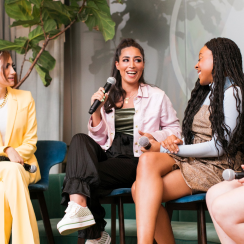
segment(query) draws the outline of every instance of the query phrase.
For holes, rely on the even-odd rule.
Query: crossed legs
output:
[[[132,193],[136,206],[137,236],[138,240],[138,244],[152,244],[154,237],[158,244],[171,244],[175,243],[169,218],[165,209],[161,204],[161,203],[191,194],[191,190],[184,180],[180,170],[171,171],[175,161],[168,154],[153,152],[155,153],[145,153],[141,155],[138,163],[136,180],[132,188]]]
[[[244,230],[244,189],[242,184],[236,180],[234,180],[229,182],[227,181],[222,182],[210,188],[207,194],[207,203],[208,209],[214,224],[216,230],[222,244],[239,244],[244,243],[244,238],[243,234]]]

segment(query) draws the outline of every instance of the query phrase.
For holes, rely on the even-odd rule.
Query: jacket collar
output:
[[[12,88],[8,87],[8,113],[7,124],[5,140],[5,145],[9,145],[9,143],[13,129],[15,121],[18,105],[16,96],[15,95]]]
[[[140,84],[138,91],[138,95],[136,96],[141,97],[147,98],[148,96],[149,98],[148,91],[147,85],[143,84],[141,86]]]

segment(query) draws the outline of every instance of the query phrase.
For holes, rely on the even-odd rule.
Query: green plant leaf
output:
[[[95,1],[90,1],[89,4],[86,9],[86,14],[88,15],[88,19],[85,22],[89,29],[90,30],[91,30],[97,26],[98,28],[102,33],[104,37],[105,41],[106,41],[113,38],[115,34],[115,23],[111,18],[110,13],[109,15],[106,13],[102,11],[97,7],[93,7],[95,3]],[[99,0],[95,0],[97,1]]]
[[[44,1],[43,4],[43,14],[45,15],[45,19],[47,17],[51,19],[55,19],[58,23],[65,24],[69,24],[72,19],[72,15],[69,12],[60,1],[53,1],[55,2],[49,1]]]
[[[16,39],[15,38],[14,42],[10,42],[5,40],[0,40],[0,50],[13,50],[20,54],[24,54],[25,52],[26,47],[28,39],[25,37],[20,37]]]
[[[79,5],[76,0],[70,0],[70,6],[80,7],[79,6]]]
[[[28,27],[39,24],[40,23],[40,19],[38,17],[37,19],[29,20],[20,20],[14,21],[12,25],[9,27],[21,26]]]
[[[37,18],[40,20],[40,8],[38,8],[35,4],[33,7],[32,15],[34,19]]]
[[[41,26],[37,26],[34,30],[29,33],[28,37],[32,45],[35,44],[39,43],[40,41],[45,39],[45,37]],[[44,22],[44,30],[46,34],[52,33],[51,32],[56,30],[56,22],[53,20],[50,19]],[[58,32],[53,32],[56,33]]]
[[[56,61],[51,55],[48,51],[43,51],[43,52],[39,58],[37,62],[37,64],[48,70],[52,70],[55,67]],[[41,49],[41,47],[39,46],[32,46],[33,54],[33,55],[34,60]]]
[[[41,4],[41,0],[29,0],[31,3],[35,5],[39,8],[40,8]]]
[[[81,13],[77,14],[77,21],[82,21],[83,22],[87,21],[88,17],[88,13],[87,15],[86,11],[82,11]]]
[[[42,81],[45,87],[49,86],[52,80],[51,75],[50,77],[49,71],[37,64],[34,66]],[[32,64],[35,61],[31,58],[29,59]]]
[[[10,17],[16,20],[29,20],[33,19],[32,14],[32,7],[30,2],[26,0],[5,0],[5,10],[9,17]]]
[[[110,16],[110,9],[108,5],[106,0],[93,0],[100,11],[104,12],[105,13],[109,16]]]

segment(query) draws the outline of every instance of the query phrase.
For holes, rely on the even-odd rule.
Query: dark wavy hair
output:
[[[191,93],[191,97],[186,108],[182,125],[183,133],[186,144],[191,144],[193,139],[192,125],[194,116],[198,112],[208,93],[210,92],[210,104],[209,108],[211,125],[213,135],[216,135],[215,145],[218,151],[217,144],[222,147],[228,158],[228,160],[233,162],[237,151],[243,151],[244,134],[243,127],[244,118],[243,114],[244,110],[244,104],[238,93],[237,86],[241,89],[242,97],[244,94],[244,78],[242,66],[242,56],[239,48],[232,40],[225,38],[213,38],[204,45],[212,52],[213,58],[213,71],[212,69],[213,83],[211,86],[201,86],[198,78],[194,88]],[[232,134],[229,127],[225,124],[223,107],[225,78],[229,77],[232,83],[234,89],[233,94],[236,101],[236,108],[238,112],[237,124]],[[226,139],[225,134],[229,135],[230,139],[230,144]]]
[[[119,70],[117,70],[115,63],[116,61],[119,62],[119,58],[121,54],[122,49],[129,47],[133,47],[138,48],[143,58],[143,62],[145,62],[145,57],[143,48],[133,39],[129,38],[125,38],[127,39],[123,39],[117,47],[115,53],[113,61],[112,68],[111,76],[115,78],[116,80],[116,84],[111,88],[108,99],[104,105],[104,108],[106,113],[110,113],[112,108],[116,108],[115,109],[124,107],[123,106],[125,97],[126,97],[126,93],[122,86],[121,76]],[[144,79],[144,70],[139,80],[139,84],[146,84],[146,83]],[[120,99],[123,98],[122,106],[118,107],[117,108],[116,103],[117,103],[122,100]]]

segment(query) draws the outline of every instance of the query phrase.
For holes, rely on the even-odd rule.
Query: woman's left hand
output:
[[[155,140],[155,139],[151,134],[142,132],[143,131],[138,130],[138,132],[141,136],[145,136],[149,138],[147,139],[150,139]]]
[[[161,146],[160,142],[159,142],[154,139],[149,139],[149,141],[151,145],[150,149],[147,150],[143,147],[141,147],[141,151],[144,152],[160,152],[160,146]]]

